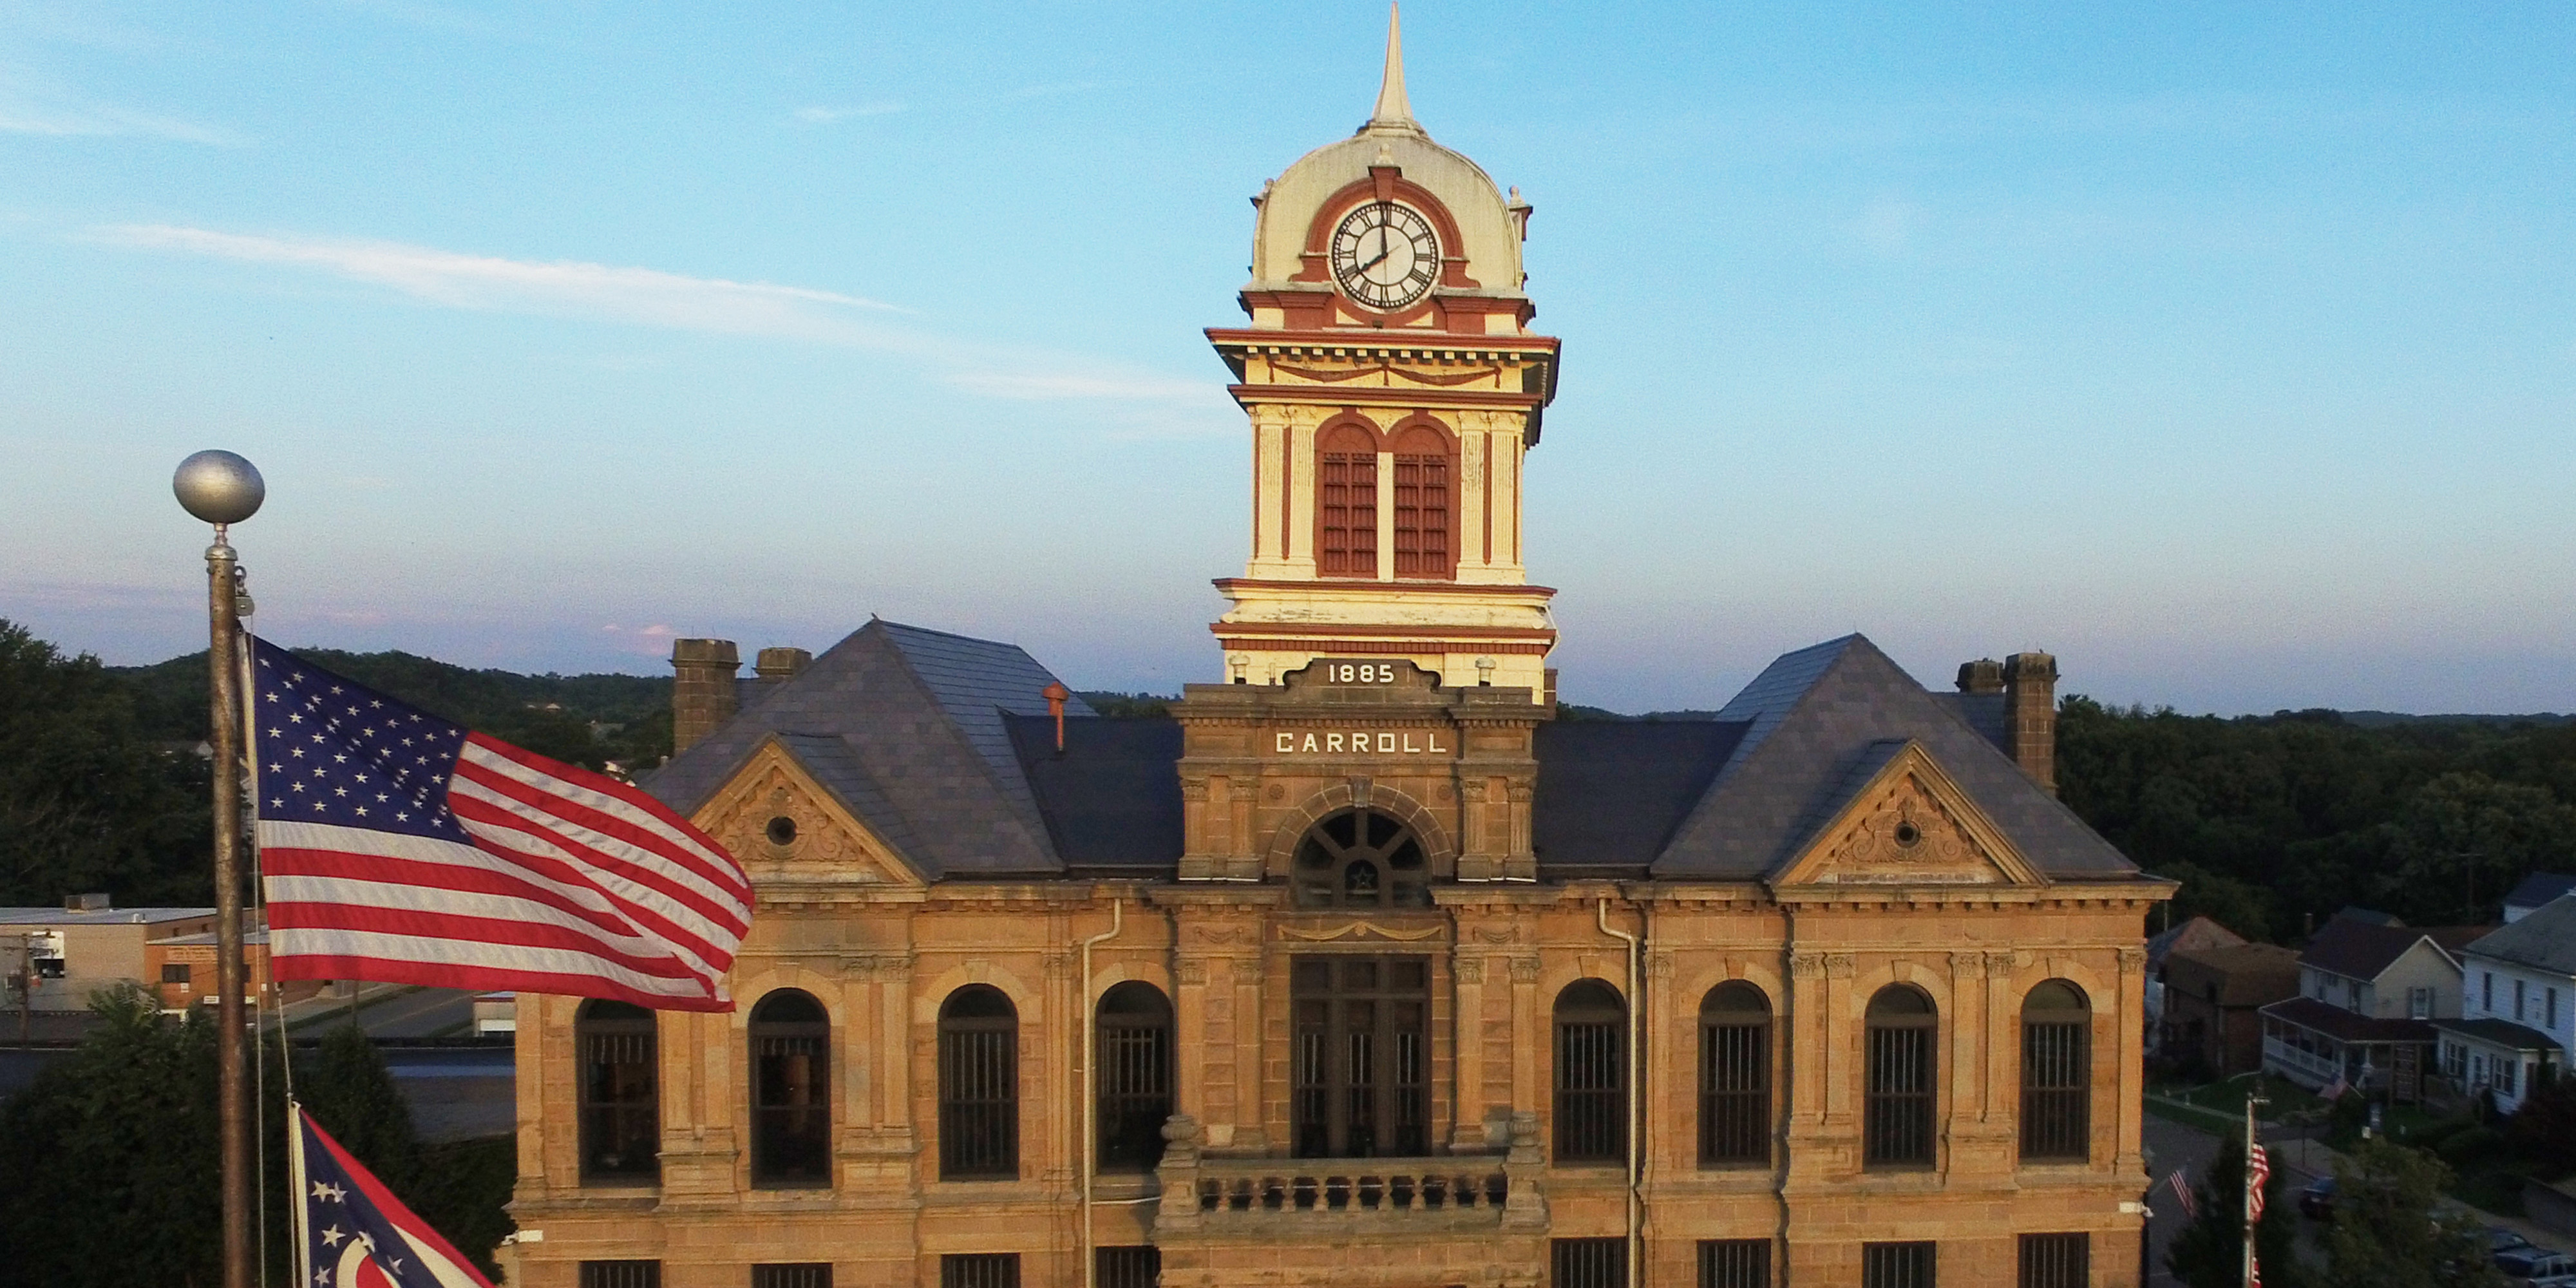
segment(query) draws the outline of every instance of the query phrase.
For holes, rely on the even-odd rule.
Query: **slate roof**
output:
[[[1068,703],[1062,752],[1041,693],[1056,678],[1018,647],[878,621],[855,632],[786,681],[759,686],[736,716],[646,779],[646,789],[684,813],[696,811],[762,747],[773,741],[928,879],[1171,871],[1183,850],[1177,722],[1097,718],[1078,698]],[[1536,731],[1532,842],[1544,876],[1639,874],[1682,880],[1755,880],[1774,874],[1880,766],[1911,742],[1922,746],[2042,872],[2057,880],[2132,878],[2138,870],[2004,755],[1949,696],[1929,692],[1856,634],[1780,657],[1710,721],[1543,722]]]
[[[2480,937],[2466,945],[2464,951],[2556,974],[2576,975],[2576,899],[2559,898],[2545,904],[2513,922]]]
[[[2535,909],[2576,890],[2576,874],[2534,872],[2525,877],[2504,900],[2505,905]]]
[[[1906,740],[1918,742],[2041,872],[2058,881],[2136,877],[2137,869],[1963,718],[1957,706],[1926,690],[1862,636],[1856,634],[1781,656],[1718,713],[1719,721],[1743,721],[1749,726],[1706,793],[1653,864],[1652,875],[1665,878],[1754,879],[1783,868],[1862,783],[1870,762],[1882,763]]]
[[[1062,870],[1004,723],[1004,714],[1045,714],[1042,690],[1056,678],[1016,646],[871,620],[644,781],[646,789],[684,814],[697,810],[762,746],[775,739],[846,806],[929,878],[1053,873]],[[1074,698],[1067,713],[1087,717],[1091,710]]]
[[[1183,747],[1179,722],[1168,719],[1067,718],[1063,750],[1056,748],[1054,722],[1050,717],[1011,715],[1004,723],[1058,856],[1069,868],[1175,868],[1184,849],[1183,802],[1176,764]]]
[[[1532,808],[1532,848],[1541,868],[1599,867],[1644,870],[1656,859],[1750,727],[1746,721],[1583,721],[1541,724],[1535,731],[1534,752],[1539,768]]]
[[[2003,693],[1969,693],[1953,691],[1934,694],[1937,699],[1951,706],[1964,721],[2001,750],[2005,748],[2007,731],[2007,695]]]

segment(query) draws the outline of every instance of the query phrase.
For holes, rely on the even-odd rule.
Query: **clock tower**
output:
[[[1238,294],[1249,325],[1208,330],[1252,427],[1251,554],[1242,576],[1215,581],[1232,605],[1214,625],[1231,681],[1269,686],[1320,657],[1407,660],[1447,685],[1522,688],[1540,703],[1552,698],[1545,660],[1556,639],[1546,587],[1528,584],[1522,549],[1522,467],[1555,389],[1560,341],[1533,331],[1520,254],[1532,206],[1502,191],[1473,160],[1434,142],[1409,111],[1396,18],[1391,12],[1384,75],[1373,115],[1354,135],[1304,155],[1258,194],[1250,279]]]

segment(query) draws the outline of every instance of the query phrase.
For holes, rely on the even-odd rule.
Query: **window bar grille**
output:
[[[1933,1117],[1932,1046],[1935,1030],[1928,1027],[1872,1027],[1868,1032],[1868,1083],[1865,1129],[1865,1166],[1918,1166],[1932,1163],[1932,1123]]]
[[[2018,1288],[2087,1288],[2089,1281],[2089,1237],[2081,1232],[2068,1233],[2025,1234],[2019,1237],[2019,1261]]]
[[[1563,1021],[1557,1025],[1556,1159],[1561,1162],[1619,1161],[1625,1157],[1625,1094],[1622,1064],[1623,1025],[1615,1022]]]
[[[1625,1288],[1627,1251],[1627,1240],[1623,1238],[1552,1239],[1550,1288]]]
[[[579,1082],[580,1168],[585,1181],[650,1181],[658,1177],[658,1107],[654,1063],[655,1034],[644,1032],[588,1032],[581,1035],[582,1070]]]
[[[1100,1030],[1101,1059],[1097,1076],[1100,1164],[1105,1168],[1151,1168],[1158,1162],[1164,1145],[1159,1132],[1172,1111],[1168,1030],[1160,1024],[1103,1024]]]
[[[1161,1266],[1160,1249],[1150,1245],[1104,1246],[1095,1249],[1095,1288],[1156,1288]]]
[[[2027,1159],[2083,1159],[2089,1154],[2089,1024],[2035,1021],[2024,1025],[2022,1084],[2022,1158]]]
[[[1936,1288],[1936,1245],[1931,1242],[1864,1243],[1862,1288]]]
[[[584,1261],[579,1264],[577,1275],[578,1288],[661,1288],[661,1266],[659,1260],[609,1260],[605,1261]]]
[[[1698,1245],[1698,1288],[1769,1288],[1773,1246],[1769,1239],[1703,1240]]]
[[[946,1178],[1009,1177],[1017,1175],[1016,1036],[1008,1029],[958,1030],[942,1033],[940,1118],[942,1174]]]
[[[1015,1253],[988,1254],[946,1254],[941,1257],[940,1278],[941,1288],[1020,1288],[1020,1256]]]
[[[1701,1065],[1700,1161],[1703,1166],[1763,1166],[1771,1160],[1768,1026],[1759,1024],[1709,1024],[1702,1026]]]
[[[751,1273],[751,1288],[833,1288],[832,1265],[828,1263],[781,1263],[753,1265]]]

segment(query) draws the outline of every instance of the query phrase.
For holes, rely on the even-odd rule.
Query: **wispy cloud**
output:
[[[905,105],[899,102],[883,101],[851,107],[808,106],[797,109],[792,115],[798,120],[813,124],[836,124],[849,119],[899,113],[905,110]]]
[[[575,261],[526,261],[376,240],[236,233],[175,225],[129,224],[94,228],[86,236],[98,244],[316,271],[392,289],[424,303],[470,310],[572,317],[690,332],[777,338],[898,354],[920,362],[931,378],[980,396],[1023,401],[1180,402],[1209,400],[1211,386],[1092,362],[1070,369],[1060,353],[1030,353],[942,336],[893,321],[910,311],[855,295],[811,288],[681,275],[658,270]]]
[[[176,117],[88,101],[77,95],[46,89],[0,71],[0,132],[55,137],[144,137],[223,147],[246,147],[250,140],[237,132]]]
[[[577,316],[699,332],[772,336],[839,343],[867,343],[872,338],[852,314],[895,312],[893,305],[836,292],[575,261],[525,261],[374,240],[250,235],[171,225],[117,225],[95,230],[93,237],[108,244],[321,270],[351,280],[384,285],[423,301],[465,309]]]

